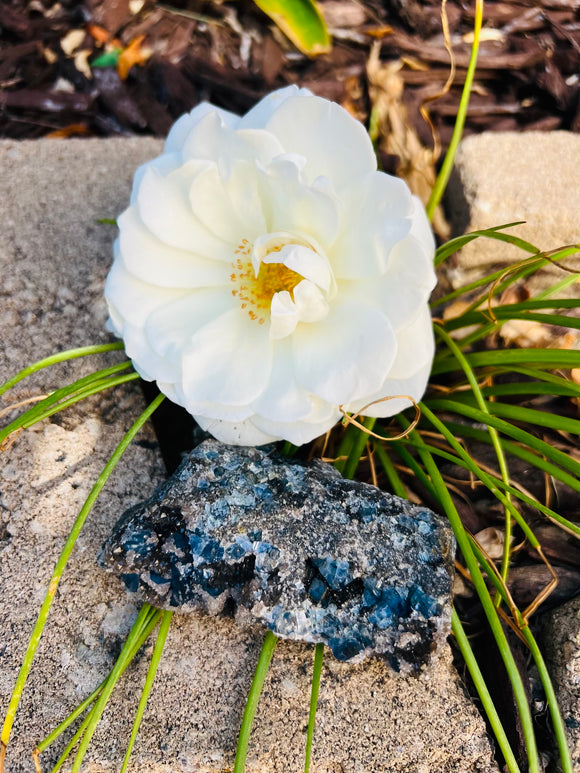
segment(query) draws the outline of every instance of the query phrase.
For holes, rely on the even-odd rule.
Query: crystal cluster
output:
[[[280,637],[326,644],[338,660],[355,662],[371,655],[383,655],[397,671],[403,666],[419,668],[448,634],[454,543],[447,523],[430,511],[366,484],[344,480],[332,466],[317,461],[307,467],[258,449],[226,446],[214,441],[204,441],[184,461],[176,473],[145,502],[130,509],[117,523],[100,556],[101,564],[119,573],[127,588],[155,606],[184,612],[202,609],[211,614],[233,613],[240,624],[262,623]]]

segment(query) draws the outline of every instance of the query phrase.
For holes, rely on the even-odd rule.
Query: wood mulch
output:
[[[446,7],[457,70],[453,87],[437,100],[449,73],[449,57],[442,34],[439,0],[320,0],[334,39],[333,51],[312,60],[298,52],[250,0],[231,2],[180,0],[164,5],[153,0],[60,0],[4,0],[0,5],[0,137],[21,139],[48,136],[109,136],[131,133],[164,136],[174,119],[203,98],[240,113],[269,91],[292,82],[307,86],[320,95],[339,101],[362,120],[368,120],[371,105],[367,64],[372,47],[376,61],[396,72],[404,87],[401,99],[409,121],[424,145],[432,142],[430,129],[418,112],[421,104],[427,104],[444,150],[449,139],[469,56],[469,37],[473,22],[473,3],[448,0]],[[469,110],[466,133],[488,130],[580,130],[580,0],[502,0],[486,3],[485,22],[476,85]],[[124,68],[106,62],[103,53],[124,49]]]

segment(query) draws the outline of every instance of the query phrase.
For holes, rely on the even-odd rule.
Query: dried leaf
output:
[[[131,41],[129,45],[123,50],[119,57],[117,64],[117,71],[121,80],[126,80],[130,70],[135,65],[143,65],[151,56],[153,52],[151,48],[140,47],[146,36],[140,35]]]
[[[90,49],[83,49],[74,54],[74,62],[76,69],[84,75],[88,79],[90,79],[92,75],[91,68],[88,61],[88,57],[93,53]]]
[[[369,93],[376,121],[380,149],[387,155],[399,157],[396,173],[406,181],[412,192],[418,196],[425,205],[428,200],[436,180],[434,152],[423,145],[416,131],[409,120],[403,100],[404,81],[400,72],[405,65],[399,60],[382,63],[379,58],[379,44],[374,44],[367,65],[367,74],[369,86]],[[449,227],[440,208],[437,208],[433,220],[435,230],[445,238],[449,233]]]
[[[85,39],[86,33],[84,29],[74,29],[69,32],[61,39],[60,44],[61,48],[66,55],[70,56],[81,46]]]
[[[104,45],[110,40],[111,36],[109,32],[103,27],[99,25],[93,24],[88,24],[87,31],[94,39],[97,42]]]
[[[495,561],[502,557],[504,544],[505,536],[503,531],[494,527],[488,527],[478,532],[475,536],[478,543],[488,557]]]
[[[75,123],[49,133],[44,137],[48,139],[66,139],[75,136],[86,136],[91,133],[87,125],[82,123]]]

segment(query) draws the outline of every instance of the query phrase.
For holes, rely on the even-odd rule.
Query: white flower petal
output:
[[[265,128],[276,136],[287,153],[297,153],[307,159],[304,171],[311,183],[320,175],[329,178],[337,192],[357,178],[377,168],[373,146],[363,126],[346,111],[338,105],[316,96],[309,97],[293,96],[284,100],[267,121]]]
[[[244,116],[240,120],[239,128],[263,128],[275,110],[279,108],[283,102],[291,97],[308,97],[313,96],[312,92],[305,88],[300,88],[295,85],[290,85],[270,93],[261,100]]]
[[[136,208],[132,206],[118,218],[120,254],[123,264],[132,275],[144,281],[162,287],[185,288],[220,286],[229,286],[231,269],[226,262],[206,259],[190,251],[178,249],[160,241],[143,223]]]
[[[150,314],[157,309],[169,303],[177,301],[187,294],[187,291],[182,289],[164,288],[144,282],[138,279],[128,272],[121,260],[117,259],[114,263],[107,278],[105,286],[105,297],[107,301],[115,310],[115,325],[122,321],[137,328],[142,328]]]
[[[432,363],[435,349],[432,318],[428,307],[425,303],[420,308],[418,315],[410,324],[396,333],[398,348],[397,355],[389,373],[389,378],[398,379],[408,378],[420,369],[427,363]]]
[[[132,361],[134,368],[145,381],[157,381],[174,382],[180,380],[181,368],[177,362],[168,360],[166,357],[157,355],[150,345],[149,341],[144,336],[141,328],[125,324],[123,332],[123,339],[126,353]]]
[[[331,290],[335,292],[335,283],[330,265],[326,257],[313,249],[299,245],[292,244],[283,248],[279,254],[279,260],[286,266],[321,288],[328,294]],[[263,262],[270,262],[267,257]],[[275,254],[268,256],[274,258]],[[272,262],[278,262],[273,259]]]
[[[169,357],[181,362],[183,351],[188,348],[192,339],[197,332],[227,312],[238,307],[231,295],[220,289],[197,289],[189,292],[181,297],[159,307],[148,315],[143,328],[144,336],[149,340],[151,348],[159,355]]]
[[[268,385],[262,393],[252,404],[252,408],[255,413],[267,419],[276,421],[283,417],[289,422],[299,421],[312,414],[314,407],[318,408],[319,401],[299,386],[293,370],[292,351],[290,340],[279,341],[274,348],[271,373]]]
[[[414,234],[410,234],[392,248],[386,273],[372,281],[362,280],[339,283],[342,293],[372,305],[384,311],[396,331],[405,327],[417,316],[419,309],[425,305],[437,281],[433,263],[433,252],[430,247],[419,241]]]
[[[373,307],[349,299],[337,298],[324,319],[313,325],[299,325],[293,336],[294,366],[298,383],[305,389],[334,405],[346,403],[373,392],[381,385],[395,358],[397,347],[393,331],[385,315]]]
[[[198,415],[193,416],[202,429],[210,433],[216,439],[227,444],[235,445],[258,446],[274,442],[281,439],[281,436],[274,436],[261,430],[253,424],[251,420],[236,422],[232,422],[224,421]]]
[[[258,162],[264,165],[268,164],[274,157],[283,153],[284,149],[274,134],[263,129],[232,129],[225,125],[215,112],[210,112],[201,119],[190,131],[183,145],[182,152],[184,160],[209,160],[220,163],[220,167],[227,173],[231,164],[240,160],[248,160],[253,163]]]
[[[147,170],[155,170],[164,177],[176,170],[182,165],[181,153],[165,153],[140,166],[136,171],[134,176],[130,202],[130,205],[136,205],[141,184]]]
[[[193,213],[214,235],[237,248],[242,238],[253,240],[258,234],[266,232],[266,223],[262,208],[260,177],[257,167],[245,161],[240,161],[233,164],[228,175],[222,175],[216,164],[211,164],[197,176],[191,186],[189,199]]]
[[[276,340],[284,338],[294,332],[299,320],[299,316],[297,308],[288,291],[282,291],[274,294],[271,301],[270,318],[270,327],[269,334],[271,340]]]
[[[183,388],[194,402],[210,401],[231,405],[245,405],[256,399],[264,390],[269,380],[272,354],[267,325],[260,325],[250,319],[244,311],[237,308],[227,312],[203,327],[192,337],[183,356]]]
[[[307,421],[293,422],[270,421],[259,415],[257,415],[251,419],[252,424],[259,429],[263,431],[287,440],[297,446],[307,443],[324,434],[332,428],[337,422],[341,415],[339,411],[335,411],[332,417],[322,422],[311,422]]]
[[[179,249],[190,250],[204,257],[231,261],[231,246],[211,233],[193,214],[189,198],[189,193],[194,177],[205,165],[189,164],[165,176],[161,175],[156,169],[150,168],[145,171],[137,196],[137,206],[141,218],[148,228],[159,240]]]
[[[387,379],[384,384],[376,393],[369,395],[363,399],[352,402],[342,407],[348,412],[355,413],[364,409],[364,416],[383,417],[392,416],[412,406],[412,402],[408,399],[398,396],[409,395],[417,402],[421,400],[426,388],[431,370],[432,362],[425,363],[412,375],[404,379]],[[392,397],[393,399],[384,400],[385,397]],[[369,408],[364,407],[371,403]]]
[[[383,173],[375,172],[355,181],[345,190],[341,200],[342,229],[329,255],[337,278],[354,279],[369,279],[385,273],[390,255],[394,247],[409,234],[412,226],[411,216],[414,206],[409,190],[403,181]]]
[[[308,186],[295,160],[280,157],[273,160],[263,174],[264,199],[268,206],[268,226],[270,231],[291,231],[306,234],[327,249],[335,242],[339,227],[339,217],[337,200],[330,190],[323,191],[314,186]]]
[[[165,144],[165,153],[177,152],[181,152],[187,138],[192,129],[209,113],[214,113],[219,117],[223,124],[234,130],[240,122],[240,118],[234,114],[221,108],[214,106],[207,102],[203,102],[198,105],[189,113],[182,115],[173,125],[167,137]]]
[[[314,284],[307,280],[303,280],[293,290],[295,306],[300,322],[311,323],[317,322],[325,317],[329,311],[329,304],[320,289]]]

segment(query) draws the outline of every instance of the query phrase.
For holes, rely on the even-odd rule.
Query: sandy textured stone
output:
[[[0,378],[52,350],[105,340],[102,285],[110,260],[113,227],[96,224],[96,219],[115,217],[128,200],[131,176],[138,163],[154,154],[160,143],[147,139],[0,142],[0,268],[3,289],[0,305]],[[142,406],[138,389],[131,388],[83,405],[66,416],[23,434],[1,460],[0,511],[0,711],[3,715],[24,649],[53,565],[77,511],[106,458]],[[446,648],[434,666],[409,679],[393,676],[379,659],[358,667],[325,659],[312,770],[318,773],[455,773],[497,771],[482,720],[462,689]],[[64,576],[17,717],[7,761],[7,773],[26,773],[32,769],[30,750],[104,678],[137,612],[119,582],[96,567],[96,554],[116,519],[126,508],[149,495],[163,476],[152,435],[147,432],[132,447],[112,478],[84,530]],[[141,773],[220,773],[231,766],[243,705],[263,636],[262,629],[239,629],[231,620],[195,616],[175,617],[130,768]],[[290,642],[279,643],[252,738],[247,771],[283,773],[302,770],[313,648]],[[103,773],[119,769],[148,661],[141,657],[126,674],[99,726],[83,769],[88,773]],[[21,399],[87,371],[94,362],[80,362],[45,373],[14,392]],[[43,768],[48,771],[62,745],[43,754]]]
[[[566,132],[531,132],[527,133],[486,133],[468,138],[462,142],[457,154],[454,173],[448,187],[446,206],[455,236],[464,232],[524,220],[524,224],[508,230],[543,250],[552,250],[568,244],[580,243],[580,185],[580,135]],[[489,239],[477,239],[448,260],[448,276],[456,288],[481,276],[493,267],[506,266],[528,255],[516,247]],[[529,281],[529,288],[546,287],[568,275],[551,265]],[[580,258],[567,258],[565,264],[580,271]],[[566,294],[580,295],[580,284],[576,283]]]
[[[580,596],[545,616],[545,623],[542,635],[546,658],[555,687],[567,734],[575,773],[580,773]]]

